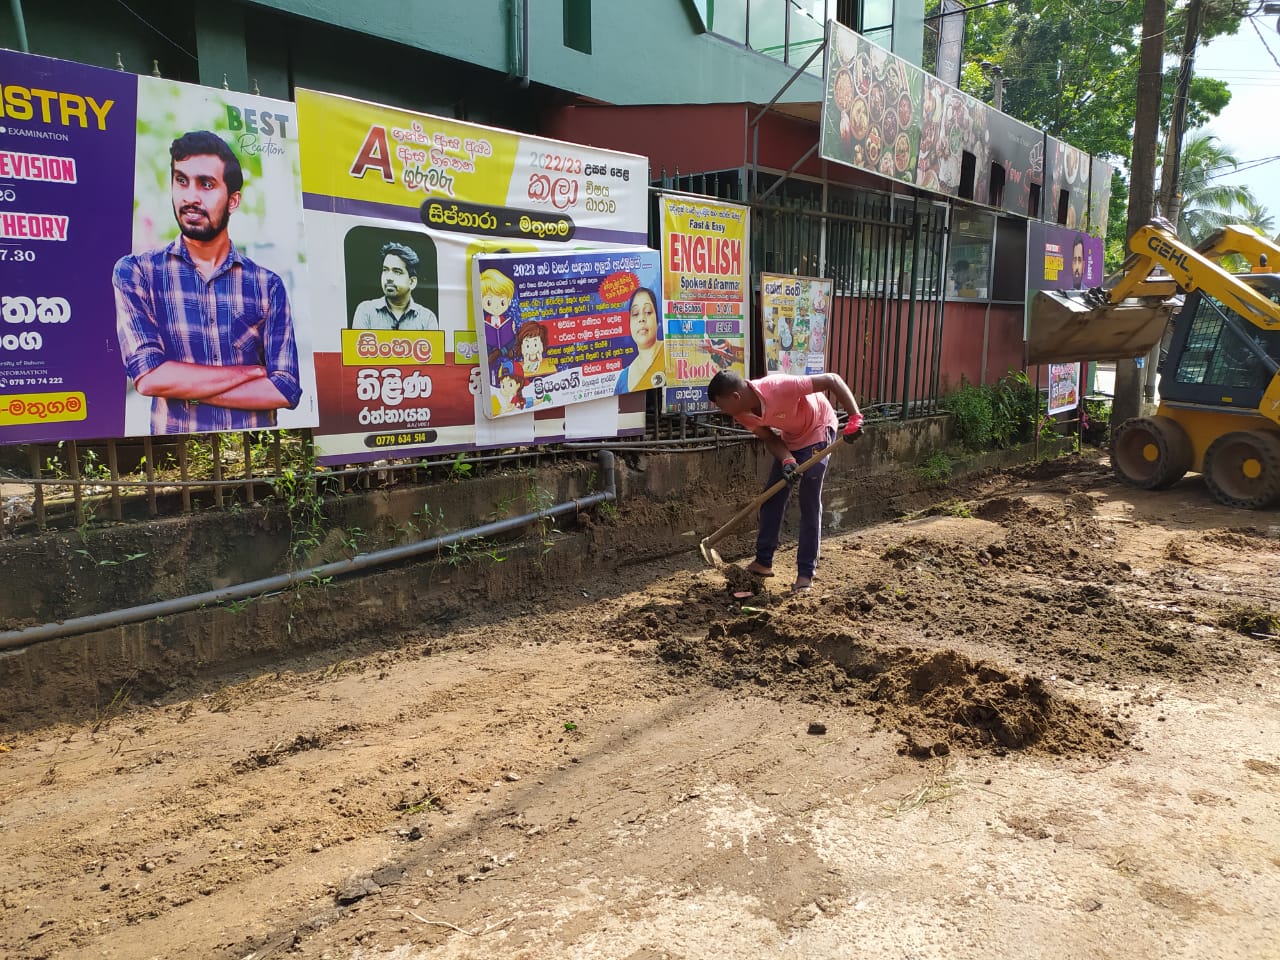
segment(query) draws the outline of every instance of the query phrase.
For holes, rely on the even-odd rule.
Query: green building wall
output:
[[[483,123],[529,130],[542,106],[573,94],[615,104],[769,102],[793,76],[794,68],[705,31],[695,0],[528,0],[528,70],[521,70],[519,22],[526,4],[520,0],[229,0],[213,5],[185,5],[166,0],[129,0],[128,8],[105,0],[22,0],[30,52],[108,67],[122,64],[130,72],[150,73],[154,63],[165,77],[289,98],[296,86],[310,87]],[[566,44],[566,10],[590,9],[589,54]],[[896,9],[904,35],[920,35],[924,0],[897,0]],[[821,100],[821,77],[806,74],[796,78],[782,98],[787,101]],[[12,15],[0,11],[0,44],[16,48],[18,39]]]

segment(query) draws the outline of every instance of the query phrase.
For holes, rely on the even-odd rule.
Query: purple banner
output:
[[[115,330],[115,308],[111,280],[114,264],[131,246],[137,82],[135,75],[0,50],[0,313],[0,443],[121,436],[126,388]]]
[[[1086,289],[1100,285],[1103,279],[1103,265],[1104,243],[1101,238],[1090,236],[1080,231],[1033,221],[1028,224],[1028,286],[1031,291]]]

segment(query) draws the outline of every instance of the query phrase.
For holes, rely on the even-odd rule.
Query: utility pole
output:
[[[1181,155],[1185,133],[1187,107],[1202,16],[1202,0],[1189,0],[1186,19],[1186,30],[1163,160],[1161,166],[1161,187],[1158,200],[1160,214],[1177,228],[1180,216],[1182,199],[1180,179]],[[1160,345],[1156,344],[1148,358],[1144,381],[1144,399],[1148,402],[1154,401]]]
[[[1187,11],[1186,27],[1178,79],[1175,91],[1170,124],[1162,167],[1159,206],[1162,216],[1176,226],[1181,208],[1180,174],[1181,154],[1184,137],[1189,90],[1194,71],[1194,62],[1202,16],[1202,0],[1189,0]]]
[[[1144,7],[1138,81],[1136,94],[1134,136],[1127,221],[1127,236],[1131,236],[1151,219],[1154,211],[1155,173],[1159,115],[1162,90],[1163,54],[1166,17],[1166,0],[1144,0]],[[1123,421],[1139,415],[1143,381],[1134,359],[1117,360],[1111,422],[1113,429]]]
[[[1004,79],[1003,78],[1003,69],[1000,65],[984,60],[979,65],[981,70],[991,83],[992,87],[992,106],[998,111],[1002,112]]]

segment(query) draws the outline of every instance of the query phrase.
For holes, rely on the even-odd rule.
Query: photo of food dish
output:
[[[898,173],[902,173],[906,171],[910,160],[910,140],[906,133],[899,133],[894,142],[894,147],[893,156],[895,169]]]
[[[834,100],[837,107],[842,113],[848,113],[854,100],[854,83],[852,75],[848,69],[840,69],[836,75],[834,85]]]
[[[1065,149],[1065,163],[1064,170],[1067,182],[1072,182],[1076,179],[1079,168],[1079,157],[1077,151],[1068,146],[1064,145]]]
[[[872,122],[879,123],[884,115],[884,105],[885,101],[883,88],[878,85],[872,87],[868,99],[869,113]]]
[[[869,94],[872,84],[872,78],[870,58],[866,53],[859,54],[855,62],[854,73],[855,86],[858,95],[864,97]]]
[[[870,119],[866,99],[859,98],[854,101],[850,116],[850,124],[852,135],[855,140],[863,140],[867,137],[870,126]]]
[[[891,111],[886,113],[882,120],[880,127],[880,131],[882,142],[887,145],[894,142],[899,132],[899,127],[896,112]]]
[[[875,167],[877,164],[881,155],[883,145],[881,139],[881,135],[879,129],[872,129],[866,139],[866,154],[870,165]]]
[[[913,110],[913,106],[911,98],[909,94],[905,92],[899,95],[897,106],[897,119],[900,126],[905,129],[910,126]]]

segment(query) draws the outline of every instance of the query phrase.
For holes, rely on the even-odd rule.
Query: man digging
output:
[[[745,569],[759,577],[773,577],[773,558],[779,543],[784,514],[793,487],[799,486],[801,525],[797,556],[797,576],[791,591],[799,593],[811,590],[820,545],[822,509],[822,490],[827,464],[826,457],[802,473],[797,465],[834,442],[838,426],[837,414],[824,392],[830,391],[849,416],[842,437],[851,442],[861,428],[863,417],[849,387],[839,375],[829,373],[808,377],[773,375],[748,381],[731,370],[715,374],[708,386],[708,398],[719,408],[757,436],[775,459],[765,488],[785,478],[788,485],[763,504],[760,510],[755,559]]]

